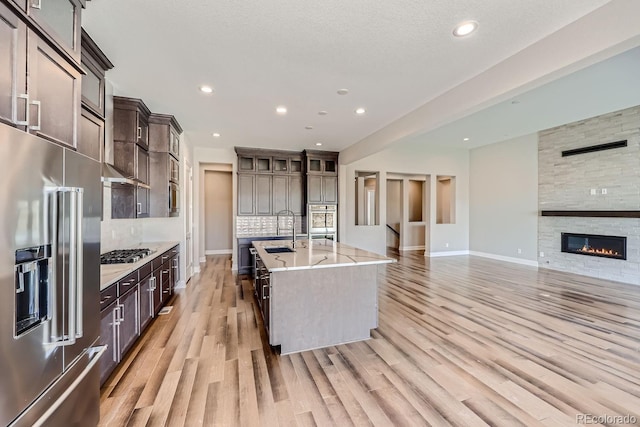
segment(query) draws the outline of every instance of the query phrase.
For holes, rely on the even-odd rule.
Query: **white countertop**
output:
[[[264,247],[277,246],[286,246],[291,247],[291,241],[273,240],[264,240],[252,242],[264,264],[267,269],[272,272],[279,271],[342,267],[346,266],[389,263],[396,262],[395,259],[337,242],[321,239],[315,240],[296,240],[295,252],[274,253],[270,254],[265,251]]]
[[[141,259],[140,261],[134,263],[112,264],[102,264],[100,268],[101,277],[100,288],[101,291],[125,276],[141,267],[153,259],[161,255],[166,251],[179,244],[181,242],[148,242],[122,249],[130,249],[147,248],[155,251],[150,255]]]

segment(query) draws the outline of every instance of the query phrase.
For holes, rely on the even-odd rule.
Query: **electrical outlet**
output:
[[[445,243],[445,247],[449,248],[447,247],[449,247],[449,243]]]
[[[518,248],[517,251],[518,254],[521,254],[522,253],[522,249]]]
[[[607,193],[607,189],[606,188],[602,188],[601,190],[601,194],[604,195],[608,194]]]
[[[597,190],[595,189],[590,189],[590,195],[595,195],[597,194]]]
[[[544,252],[541,251],[539,254],[540,257],[544,257],[544,255],[545,257]]]

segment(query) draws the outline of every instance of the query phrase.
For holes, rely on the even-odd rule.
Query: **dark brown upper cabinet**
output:
[[[44,37],[49,39],[53,46],[64,55],[68,57],[77,63],[80,63],[81,30],[81,14],[84,4],[84,0],[11,0],[15,5],[31,19],[37,32],[41,32]]]
[[[0,121],[26,130],[26,109],[28,108],[27,91],[27,25],[21,18],[5,5],[0,3],[0,77],[0,94]]]
[[[179,160],[180,150],[180,135],[183,130],[173,115],[152,113],[149,118],[149,146],[150,168],[150,217],[170,217],[179,216],[180,172]]]
[[[79,137],[77,143],[77,150],[82,153],[99,161],[104,161],[105,102],[105,73],[114,66],[87,33],[83,29],[82,34],[82,50],[81,54],[82,66],[86,73],[82,78],[82,97],[82,109],[80,122]]]
[[[54,42],[30,28],[38,28],[24,13],[19,11],[13,3],[0,4],[0,72],[0,90],[3,94],[0,104],[0,121],[49,140],[75,148],[77,143],[77,131],[80,114],[80,98],[81,68],[56,48]]]
[[[86,74],[82,79],[82,101],[83,107],[90,109],[97,115],[104,118],[105,114],[105,76],[106,72],[114,67],[110,61],[102,51],[86,32],[82,30],[81,44],[82,48],[81,52],[82,66]]]
[[[119,141],[133,143],[137,144],[147,151],[149,147],[148,130],[148,123],[151,112],[141,99],[114,96],[114,141]]]
[[[275,215],[282,210],[290,210],[296,215],[304,215],[304,179],[303,175],[304,165],[303,153],[291,151],[259,149],[236,147],[236,151],[238,155],[238,165],[237,210],[238,215]]]
[[[333,175],[338,175],[338,152],[334,152],[315,150],[305,150],[306,166],[306,174]]]
[[[309,204],[338,204],[338,152],[333,152],[314,150],[305,150],[305,154],[307,169],[307,183],[306,202]]]

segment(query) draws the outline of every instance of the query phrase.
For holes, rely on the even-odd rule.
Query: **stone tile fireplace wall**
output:
[[[640,106],[619,111],[549,129],[539,133],[538,154],[539,183],[538,194],[540,210],[640,210]],[[543,267],[640,285],[640,218],[608,218],[539,216],[538,232],[539,266]],[[627,236],[627,260],[609,259],[561,252],[561,232],[621,236]],[[627,147],[562,157],[561,151],[613,142],[627,140]]]

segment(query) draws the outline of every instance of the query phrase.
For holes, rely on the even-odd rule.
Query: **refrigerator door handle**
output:
[[[66,346],[76,344],[76,338],[83,337],[82,301],[83,277],[83,234],[82,229],[83,207],[83,188],[75,187],[58,187],[50,189],[53,193],[53,244],[54,248],[53,252],[57,257],[58,250],[57,246],[58,238],[58,198],[60,194],[66,193],[70,194],[69,206],[70,213],[69,218],[70,225],[69,234],[69,259],[68,302],[68,332],[60,337],[56,335],[57,329],[57,306],[55,296],[57,286],[54,282],[50,288],[53,303],[52,330],[52,343],[56,346]]]

